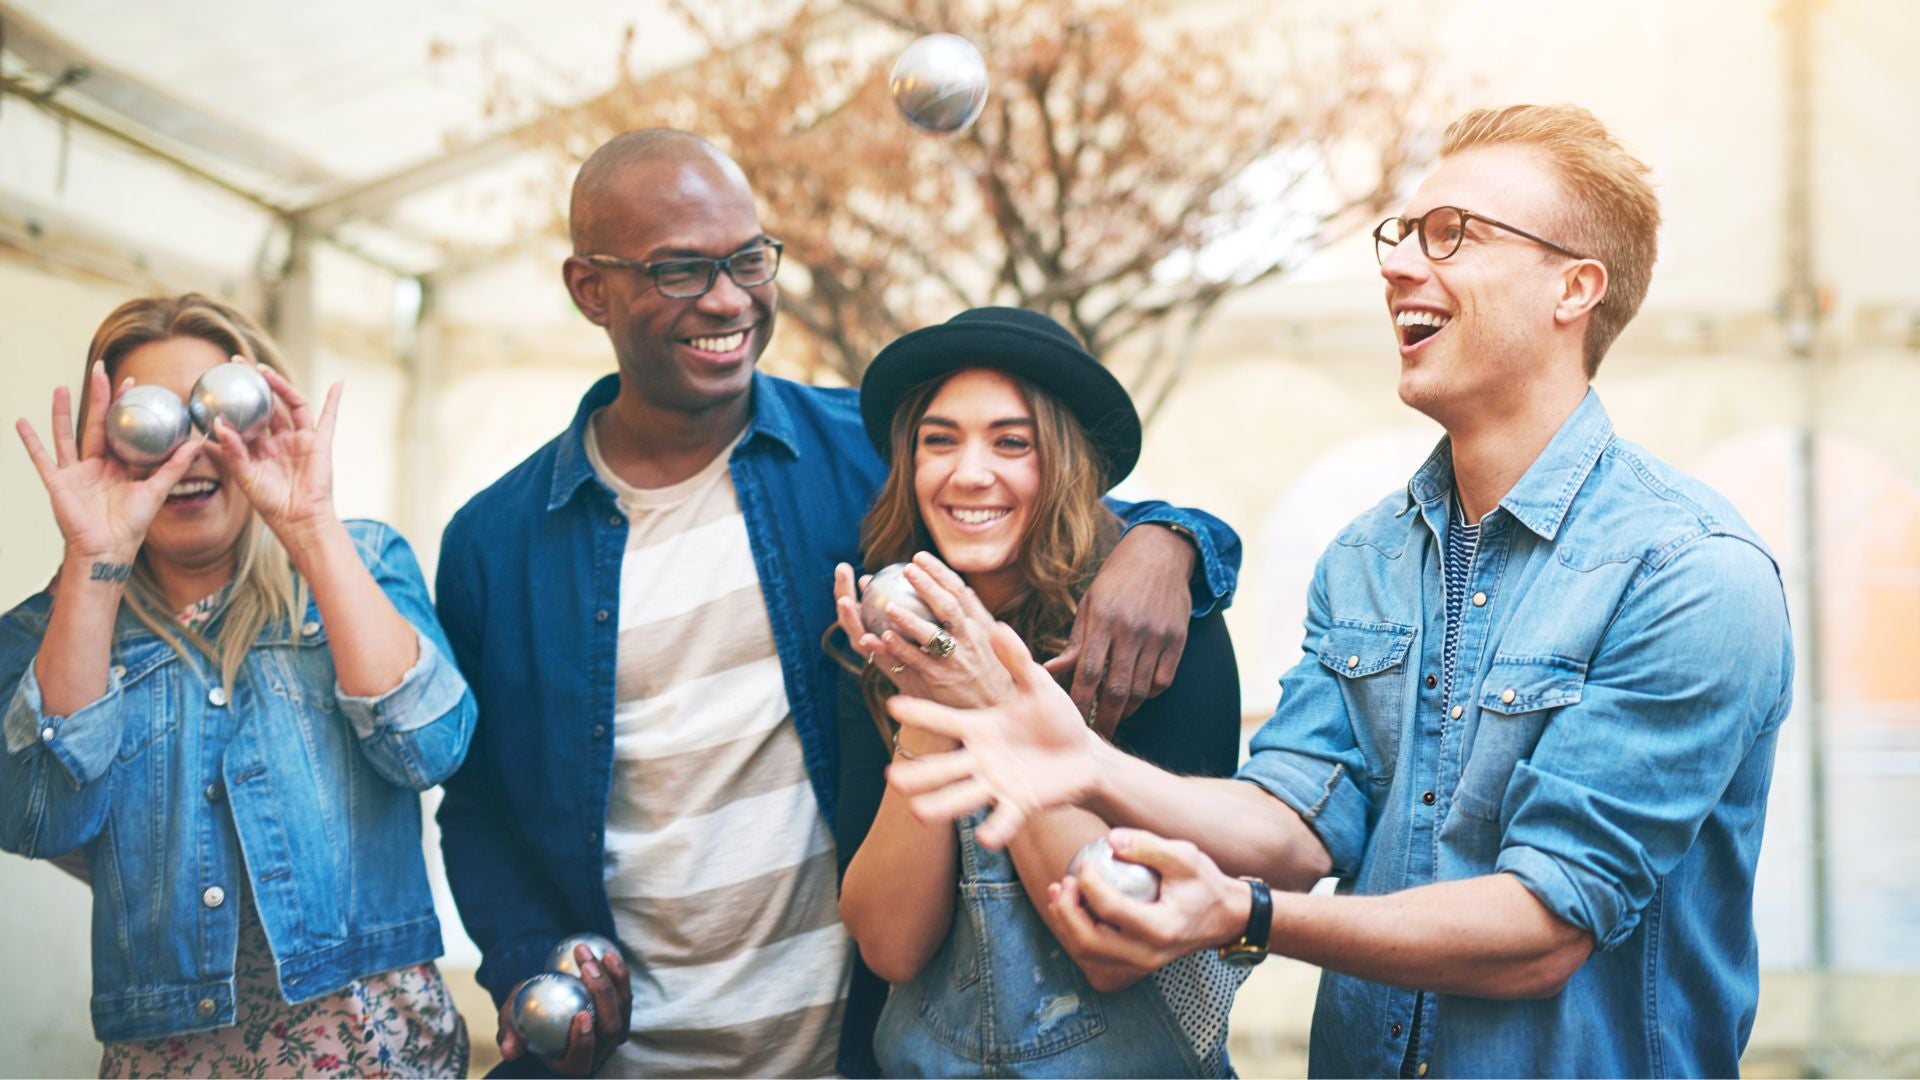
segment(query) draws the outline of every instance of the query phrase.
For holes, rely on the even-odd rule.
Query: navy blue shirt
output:
[[[565,934],[588,931],[615,936],[603,881],[602,844],[611,781],[620,575],[629,522],[585,455],[589,417],[618,396],[618,375],[602,379],[584,396],[570,428],[462,507],[446,528],[437,577],[439,615],[480,708],[467,763],[449,780],[439,815],[449,882],[466,928],[484,955],[477,977],[498,1002],[518,982],[540,971],[548,950]],[[805,763],[822,815],[833,821],[837,797],[836,669],[819,642],[833,619],[832,573],[837,562],[859,565],[858,526],[887,473],[861,426],[857,390],[817,388],[756,374],[748,426],[729,459]],[[1128,522],[1160,521],[1182,525],[1193,533],[1205,566],[1194,587],[1196,614],[1204,615],[1231,596],[1240,544],[1231,529],[1207,515],[1144,502],[1119,511]]]

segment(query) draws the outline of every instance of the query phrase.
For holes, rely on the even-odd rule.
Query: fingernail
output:
[[[602,973],[600,966],[596,963],[590,961],[582,965],[581,969],[586,978],[593,979],[601,977]]]

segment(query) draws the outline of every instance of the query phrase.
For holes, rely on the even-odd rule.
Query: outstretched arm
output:
[[[1500,999],[1543,997],[1558,993],[1595,946],[1591,935],[1555,917],[1512,875],[1494,874],[1375,896],[1273,894],[1269,951],[1367,980],[1415,989]],[[1150,904],[1130,900],[1092,876],[1063,881],[1052,892],[1053,913],[1072,949],[1141,971],[1150,971],[1194,950],[1236,942],[1247,925],[1251,893],[1247,883],[1227,874],[1194,845],[1132,830],[1115,830],[1111,840],[1118,856],[1153,867],[1163,876],[1160,900]]]
[[[1114,748],[1084,724],[1072,702],[1032,658],[1012,629],[998,624],[993,633],[994,651],[1012,679],[1013,690],[993,709],[959,710],[900,696],[888,703],[891,714],[905,725],[962,743],[962,750],[898,764],[889,769],[890,783],[913,798],[913,812],[924,820],[949,820],[991,803],[996,808],[976,834],[988,846],[1004,846],[1034,815],[1056,806],[1079,805],[1111,823],[1148,825],[1160,832],[1195,839],[1238,873],[1256,874],[1285,887],[1307,889],[1325,873],[1330,861],[1324,846],[1295,811],[1259,787],[1239,781],[1175,776]]]

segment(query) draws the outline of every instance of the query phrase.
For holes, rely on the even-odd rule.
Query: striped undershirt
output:
[[[835,849],[806,773],[742,513],[727,465],[731,447],[689,479],[665,488],[635,489],[611,473],[598,451],[598,416],[585,441],[588,457],[630,521],[621,575],[613,777],[608,806],[603,874],[618,933],[633,962],[632,1036],[599,1075],[820,1076],[833,1074],[852,949],[838,918]]]
[[[1445,608],[1446,616],[1443,652],[1444,710],[1450,712],[1454,689],[1456,658],[1463,610],[1470,583],[1472,565],[1480,536],[1481,524],[1466,524],[1464,512],[1456,494],[1449,517],[1444,553],[1445,571]]]

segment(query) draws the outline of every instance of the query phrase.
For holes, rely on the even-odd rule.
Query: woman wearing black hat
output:
[[[938,626],[901,613],[878,638],[861,627],[852,568],[841,566],[836,582],[840,626],[869,662],[843,692],[840,720],[841,786],[835,831],[844,874],[840,911],[868,969],[893,985],[872,1037],[878,1065],[886,1075],[1228,1075],[1225,1019],[1243,973],[1208,951],[1185,958],[1140,981],[1068,955],[1053,933],[1047,893],[1078,849],[1108,832],[1105,823],[1083,810],[1052,811],[1001,852],[974,843],[974,817],[949,827],[921,825],[883,779],[887,762],[953,748],[920,731],[897,732],[881,705],[896,690],[958,706],[990,704],[1005,687],[985,635],[995,619],[1009,623],[1042,660],[1065,649],[1078,600],[1118,538],[1120,522],[1102,497],[1137,461],[1142,428],[1125,388],[1067,332],[1046,316],[1011,308],[983,308],[904,336],[881,352],[862,381],[862,407],[868,434],[894,469],[862,527],[863,555],[869,569],[912,560],[907,576],[939,621]],[[1172,686],[1125,719],[1088,717],[1118,745],[1162,767],[1199,775],[1231,775],[1238,750],[1238,668],[1218,612],[1194,622]],[[847,1035],[858,1040],[875,1020],[858,985],[848,1002]]]

